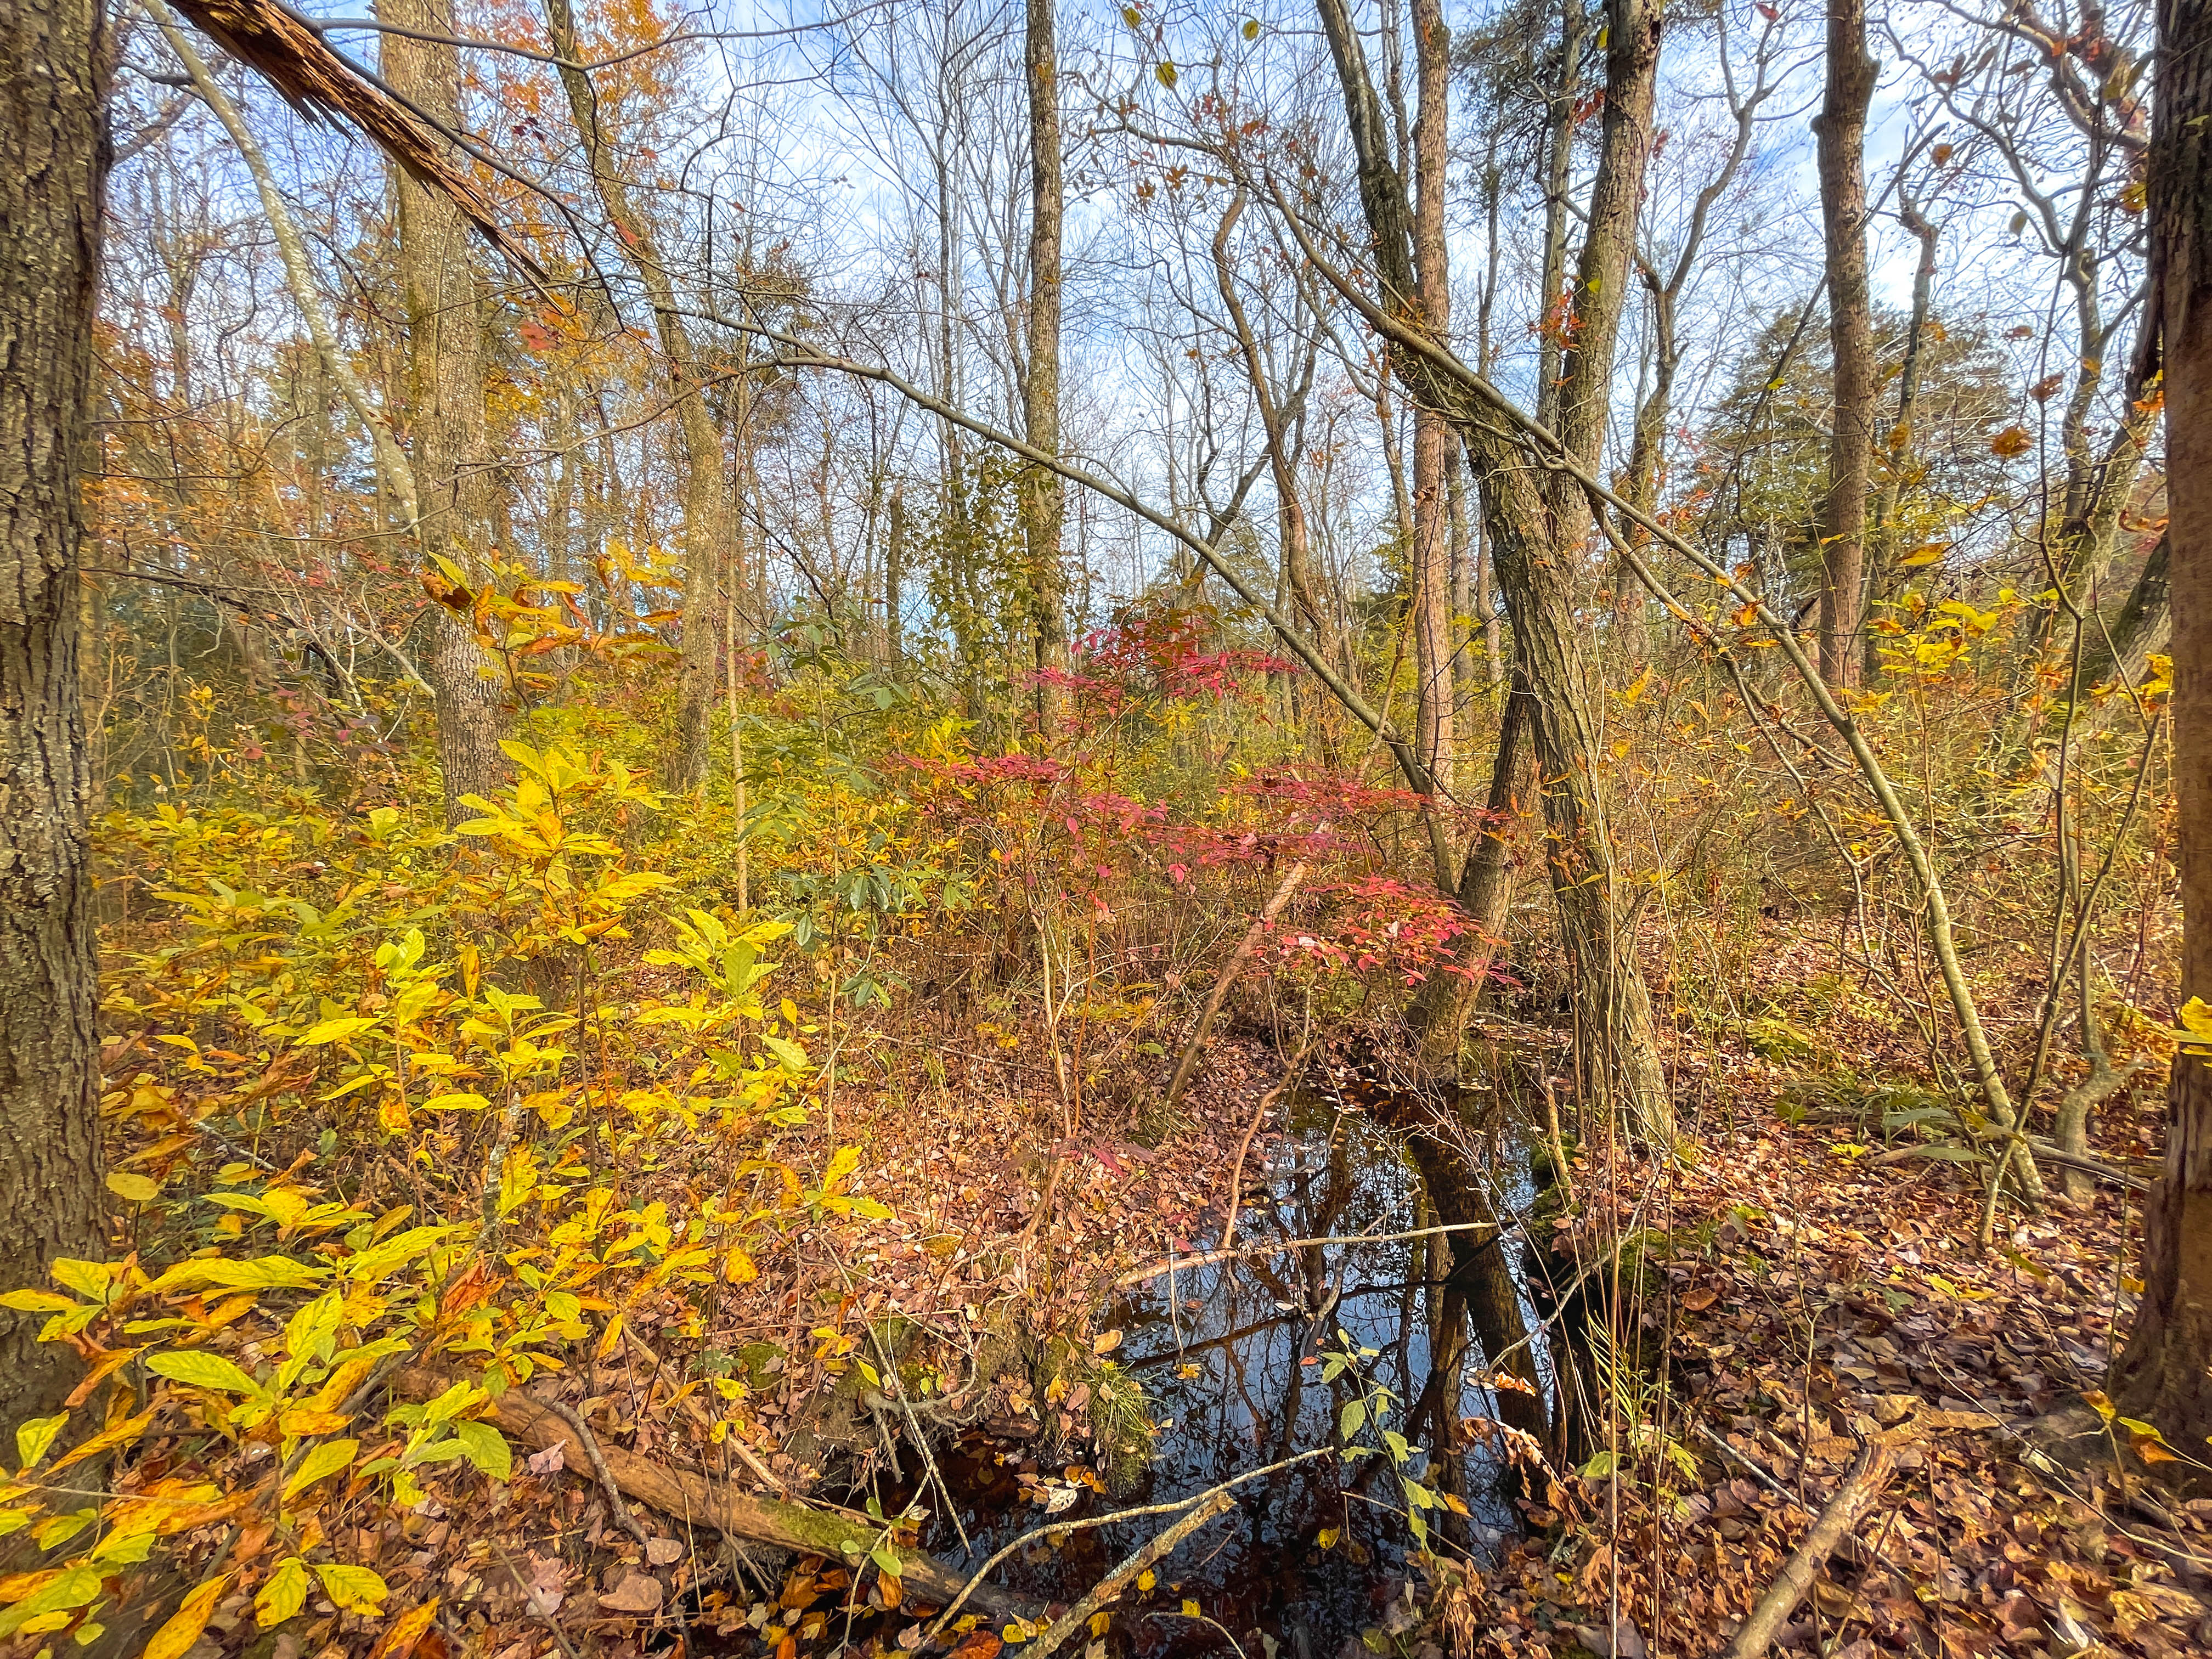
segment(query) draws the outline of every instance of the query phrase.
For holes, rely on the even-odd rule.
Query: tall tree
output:
[[[1446,457],[1451,441],[1449,421],[1442,410],[1420,402],[1415,410],[1411,562],[1416,669],[1419,680],[1415,739],[1431,773],[1447,784],[1454,776],[1455,751],[1450,568]],[[1413,256],[1423,325],[1435,339],[1449,338],[1449,278],[1445,222],[1449,135],[1449,30],[1443,21],[1442,0],[1413,0],[1409,11],[1416,38],[1416,82],[1419,111],[1412,133],[1414,181]]]
[[[729,544],[729,500],[722,440],[706,396],[712,368],[695,350],[674,279],[659,238],[617,168],[601,128],[597,93],[583,62],[570,0],[546,0],[552,45],[562,61],[559,74],[594,191],[647,296],[669,382],[681,453],[685,562],[676,736],[663,771],[669,787],[689,790],[702,786],[710,769],[709,723],[716,692],[716,568]]]
[[[1525,684],[1548,836],[1547,861],[1563,939],[1574,972],[1587,1097],[1610,1102],[1655,1143],[1672,1138],[1672,1117],[1647,984],[1620,926],[1616,863],[1599,786],[1601,744],[1599,693],[1577,611],[1577,550],[1592,522],[1580,485],[1562,471],[1541,483],[1529,475],[1524,453],[1482,412],[1469,413],[1432,362],[1449,354],[1449,343],[1431,338],[1424,349],[1393,354],[1414,398],[1458,418],[1468,456],[1480,479],[1496,569],[1512,619],[1516,668]],[[1569,459],[1587,472],[1595,471],[1608,410],[1607,394],[1645,170],[1652,149],[1662,14],[1653,0],[1612,0],[1606,11],[1607,80],[1599,166],[1592,185],[1558,399],[1557,435]],[[1419,328],[1413,210],[1384,144],[1383,115],[1345,0],[1320,0],[1319,8],[1345,97],[1363,207],[1375,245],[1381,289],[1399,319]]]
[[[2212,1000],[2212,0],[2161,0],[2148,185],[2151,225],[2151,295],[2164,368],[2172,665],[2172,769],[2179,821],[2179,880],[2185,921],[2181,994]],[[2165,1169],[2146,1216],[2141,1308],[2122,1362],[2118,1401],[2130,1415],[2154,1425],[2173,1445],[2198,1459],[2212,1425],[2212,1060],[2186,1050],[2176,1056],[2169,1079]]]
[[[1063,185],[1054,0],[1026,0],[1024,63],[1028,103],[1031,198],[1028,349],[1023,389],[1025,438],[1034,447],[1056,457],[1060,452],[1060,416]],[[1065,487],[1057,474],[1033,465],[1024,477],[1024,521],[1036,667],[1042,675],[1066,670],[1068,648],[1062,544],[1065,514]],[[1062,694],[1048,680],[1039,681],[1038,711],[1042,732],[1048,739],[1061,723]]]
[[[435,621],[428,675],[434,691],[447,816],[453,822],[469,814],[460,798],[493,791],[507,770],[499,744],[507,729],[506,689],[501,662],[478,641],[471,602],[489,577],[495,483],[487,437],[478,286],[470,259],[468,224],[455,202],[394,166],[392,171],[398,206],[399,272],[406,322],[405,406],[424,555],[441,557],[461,574],[464,592],[449,594]],[[379,17],[409,33],[387,33],[381,48],[383,77],[398,94],[449,130],[458,127],[460,77],[455,47],[422,36],[455,34],[448,0],[378,0]]]
[[[89,771],[79,672],[81,618],[79,554],[84,524],[80,471],[92,441],[93,323],[106,158],[104,104],[109,52],[99,0],[16,0],[0,18],[0,340],[7,343],[0,386],[0,1256],[15,1284],[33,1279],[53,1258],[101,1254],[104,1202],[98,1111],[97,994],[87,823]],[[36,1342],[40,1317],[0,1310],[0,1425],[54,1409],[78,1369],[65,1347]]]
[[[1828,479],[1820,521],[1822,578],[1819,623],[1820,672],[1832,684],[1856,684],[1867,503],[1871,483],[1879,371],[1875,359],[1868,271],[1863,153],[1866,123],[1878,71],[1867,50],[1865,0],[1832,0],[1827,18],[1826,85],[1822,110],[1815,120],[1834,386]]]

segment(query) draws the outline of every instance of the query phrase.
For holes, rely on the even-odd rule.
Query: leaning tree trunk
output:
[[[1865,48],[1865,0],[1832,0],[1827,25],[1827,84],[1823,110],[1814,122],[1824,228],[1833,373],[1832,420],[1828,479],[1821,511],[1820,673],[1832,685],[1856,684],[1867,505],[1871,483],[1877,376],[1868,276],[1863,143],[1877,69]]]
[[[2179,869],[2185,920],[2182,996],[2212,999],[2212,0],[2161,0],[2150,173],[2152,302],[2162,343],[2166,427],[2172,671],[2172,768],[2179,821]],[[2212,1061],[2185,1051],[2175,1057],[2169,1085],[2166,1166],[2146,1214],[2142,1302],[2114,1391],[2128,1414],[2149,1423],[2191,1459],[2201,1459],[2212,1422]]]
[[[103,1255],[103,1194],[98,1113],[97,992],[87,822],[89,772],[78,661],[82,612],[78,561],[84,522],[80,475],[91,441],[92,337],[105,158],[103,114],[107,48],[96,0],[16,0],[0,23],[0,321],[6,371],[0,378],[0,1276],[9,1287],[39,1283],[51,1260]],[[67,1346],[35,1341],[44,1316],[0,1310],[0,1429],[55,1409],[80,1370]]]
[[[1596,677],[1585,656],[1576,574],[1592,518],[1580,486],[1561,473],[1539,486],[1520,447],[1478,413],[1462,426],[1469,459],[1481,481],[1495,569],[1514,624],[1516,662],[1532,697],[1530,714],[1548,835],[1548,862],[1563,940],[1576,978],[1579,1064],[1587,1096],[1625,1114],[1648,1143],[1668,1145],[1674,1127],[1647,985],[1620,927],[1618,871],[1597,785],[1601,760]],[[1661,16],[1654,0],[1613,0],[1607,11],[1607,88],[1601,142],[1558,401],[1558,438],[1583,471],[1595,471],[1608,410],[1607,396],[1646,166],[1652,150]],[[1413,212],[1388,152],[1383,117],[1346,0],[1319,0],[1319,9],[1345,97],[1361,201],[1375,244],[1378,276],[1385,301],[1416,327],[1422,325]],[[1457,416],[1464,410],[1451,386],[1416,351],[1392,354],[1417,401]],[[1418,35],[1419,51],[1442,51],[1441,30]]]
[[[435,618],[428,665],[447,818],[452,823],[471,815],[461,797],[495,791],[509,769],[499,745],[508,727],[503,665],[480,641],[473,600],[487,582],[493,478],[487,436],[477,287],[470,261],[467,222],[449,196],[427,189],[394,167],[398,226],[398,267],[407,325],[405,401],[423,554],[441,556],[463,574],[465,593],[452,593]],[[384,36],[382,66],[386,81],[415,106],[450,127],[458,125],[459,74],[457,52],[452,46],[395,33]],[[454,33],[447,0],[379,0],[381,20],[420,33]]]

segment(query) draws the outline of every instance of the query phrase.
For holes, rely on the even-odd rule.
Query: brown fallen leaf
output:
[[[633,1571],[627,1574],[613,1591],[600,1595],[598,1599],[599,1605],[609,1612],[641,1616],[657,1613],[662,1605],[665,1592],[660,1582],[650,1574]]]
[[[646,1547],[646,1559],[653,1566],[665,1566],[681,1559],[688,1552],[686,1544],[675,1538],[656,1537],[650,1540]]]

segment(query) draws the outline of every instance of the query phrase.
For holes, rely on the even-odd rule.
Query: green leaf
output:
[[[95,1567],[82,1565],[65,1571],[39,1589],[0,1613],[0,1638],[10,1635],[26,1623],[43,1614],[72,1610],[92,1602],[100,1595],[103,1574]]]
[[[453,1426],[455,1435],[462,1443],[466,1459],[480,1471],[503,1482],[512,1478],[512,1451],[497,1429],[489,1424],[474,1420],[457,1422]]]
[[[29,1470],[44,1456],[67,1421],[68,1413],[64,1412],[47,1418],[28,1419],[18,1425],[15,1435],[19,1473]]]
[[[1346,1403],[1340,1416],[1340,1433],[1347,1441],[1364,1425],[1366,1419],[1366,1407],[1364,1400],[1354,1400]]]
[[[283,1495],[287,1500],[321,1480],[348,1467],[358,1453],[359,1441],[349,1438],[324,1442],[310,1450],[284,1486]]]
[[[1243,26],[1242,32],[1243,39],[1248,41],[1256,40],[1261,32],[1261,26],[1257,19],[1248,19]]]
[[[310,1585],[310,1578],[301,1559],[295,1556],[286,1558],[254,1597],[257,1623],[265,1629],[294,1617],[304,1605]]]
[[[191,1386],[217,1391],[254,1395],[262,1392],[260,1387],[234,1363],[218,1355],[198,1351],[176,1351],[155,1355],[146,1362],[149,1370],[160,1376]]]
[[[335,1564],[318,1565],[314,1571],[330,1600],[344,1611],[375,1613],[388,1594],[388,1588],[379,1574],[365,1567]]]
[[[1178,73],[1176,65],[1170,61],[1164,60],[1155,67],[1155,76],[1164,88],[1173,89],[1177,83]]]
[[[167,1269],[148,1289],[155,1291],[167,1291],[200,1285],[231,1290],[318,1289],[327,1276],[327,1270],[273,1255],[243,1261],[216,1258],[187,1260]]]
[[[1613,1474],[1618,1466],[1617,1455],[1612,1449],[1603,1449],[1594,1455],[1578,1471],[1583,1479],[1594,1481],[1608,1478]]]

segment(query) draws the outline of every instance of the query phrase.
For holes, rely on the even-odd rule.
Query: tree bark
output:
[[[678,303],[675,283],[651,225],[638,210],[627,185],[615,170],[599,125],[596,91],[581,63],[571,0],[546,0],[553,49],[567,61],[558,73],[599,201],[647,294],[668,375],[682,456],[685,573],[682,599],[681,648],[674,739],[664,766],[664,781],[670,788],[692,792],[703,786],[711,769],[710,719],[716,692],[717,635],[715,609],[718,565],[730,538],[723,441],[704,395],[711,371],[696,355]]]
[[[1822,112],[1814,121],[1826,250],[1833,388],[1829,474],[1821,511],[1820,673],[1833,685],[1857,684],[1867,502],[1870,487],[1878,374],[1874,345],[1866,249],[1866,191],[1863,167],[1864,130],[1878,70],[1865,48],[1865,0],[1832,0],[1827,25],[1827,82]]]
[[[1030,445],[1056,457],[1060,450],[1060,413],[1063,188],[1054,0],[1026,0],[1025,51],[1031,184],[1028,361],[1023,386],[1025,435]],[[1032,466],[1024,479],[1024,516],[1038,684],[1037,711],[1042,734],[1051,742],[1066,721],[1066,693],[1044,677],[1066,671],[1068,642],[1062,546],[1066,492],[1058,474]]]
[[[1449,962],[1433,969],[1410,1005],[1407,1018],[1418,1041],[1423,1070],[1434,1074],[1455,1068],[1462,1033],[1480,994],[1503,934],[1513,888],[1510,857],[1512,824],[1519,816],[1521,799],[1528,782],[1529,733],[1533,701],[1525,687],[1517,684],[1509,691],[1498,737],[1482,828],[1467,854],[1456,895],[1459,906],[1474,927],[1457,940]]]
[[[87,814],[90,775],[78,659],[82,617],[78,569],[84,520],[81,475],[91,442],[92,340],[106,149],[104,106],[110,49],[96,0],[19,0],[0,20],[0,328],[6,373],[0,376],[0,1258],[9,1285],[41,1285],[52,1259],[103,1255],[105,1203],[98,1111],[97,987]],[[0,1425],[55,1411],[81,1370],[66,1346],[36,1342],[44,1316],[0,1310]]]
[[[1577,1052],[1587,1098],[1621,1109],[1647,1141],[1669,1143],[1673,1122],[1647,987],[1618,921],[1616,864],[1597,784],[1601,757],[1594,678],[1582,649],[1584,629],[1577,612],[1577,550],[1591,522],[1587,500],[1576,481],[1561,472],[1538,484],[1514,441],[1476,413],[1461,427],[1470,462],[1481,481],[1493,564],[1513,622],[1516,664],[1531,695],[1530,715],[1549,834],[1548,863],[1563,939],[1574,975],[1580,1035]],[[1568,350],[1559,386],[1558,436],[1576,465],[1594,471],[1605,433],[1606,399],[1644,176],[1652,147],[1661,17],[1651,0],[1613,0],[1607,10],[1607,94],[1601,158],[1587,215],[1589,232],[1579,264]],[[1381,142],[1382,117],[1345,0],[1320,0],[1320,10],[1345,94],[1364,210],[1374,236],[1382,292],[1418,327],[1419,314],[1401,297],[1416,295],[1412,210]],[[1463,409],[1451,388],[1416,351],[1392,353],[1417,401],[1456,416]]]
[[[2171,562],[2172,769],[2179,829],[2178,866],[2185,925],[2181,997],[2212,998],[2212,4],[2206,0],[2161,0],[2149,182],[2153,317],[2163,356]],[[2175,1057],[2169,1083],[2165,1170],[2147,1209],[2142,1276],[2146,1285],[2114,1392],[2126,1414],[2153,1424],[2175,1447],[2197,1456],[2212,1427],[2212,1063],[2185,1051]]]
[[[1442,785],[1451,780],[1456,748],[1446,459],[1452,440],[1448,419],[1438,408],[1416,402],[1410,559],[1416,670],[1419,680],[1415,739],[1424,763]],[[1415,36],[1419,115],[1412,133],[1414,175],[1413,260],[1422,320],[1428,332],[1439,341],[1449,339],[1449,281],[1445,225],[1449,131],[1449,29],[1443,21],[1442,0],[1412,0],[1411,16]]]
[[[492,481],[486,429],[477,286],[469,258],[467,221],[453,201],[394,167],[391,171],[398,205],[399,275],[407,322],[405,402],[422,550],[426,559],[441,556],[460,571],[471,597],[488,583]],[[507,728],[503,665],[481,643],[470,604],[459,600],[438,611],[428,668],[434,695],[447,821],[471,816],[460,798],[495,792],[509,770],[499,744]],[[458,125],[459,53],[450,46],[391,33],[381,46],[384,78],[403,96],[447,126]],[[379,0],[379,17],[400,27],[426,33],[455,33],[447,0]]]

